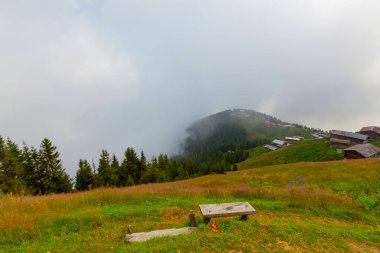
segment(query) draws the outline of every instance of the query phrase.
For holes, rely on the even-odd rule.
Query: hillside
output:
[[[213,159],[228,151],[234,151],[248,149],[270,142],[273,138],[282,138],[286,136],[299,136],[310,137],[311,129],[297,125],[284,122],[274,117],[251,110],[238,109],[228,110],[211,115],[197,121],[190,125],[187,130],[188,136],[182,145],[183,151],[183,156],[200,161],[204,161]]]
[[[292,164],[271,166],[232,172],[222,175],[211,175],[189,180],[121,188],[97,189],[93,191],[70,194],[28,197],[3,196],[0,200],[0,252],[269,252],[378,252],[380,248],[380,211],[375,193],[380,189],[380,159],[359,160]],[[203,203],[219,203],[237,201],[248,201],[257,209],[257,214],[244,223],[236,218],[222,218],[213,220],[218,224],[220,232],[215,232],[201,222],[197,205]],[[184,226],[188,225],[188,213],[190,209],[195,210],[199,225],[194,234],[168,238],[158,238],[142,243],[125,244],[123,240],[127,225],[131,224],[136,232]]]
[[[191,134],[196,134],[203,138],[208,135],[214,130],[216,126],[222,122],[235,122],[245,129],[250,140],[280,138],[287,136],[299,135],[298,136],[310,137],[310,130],[299,125],[286,122],[269,115],[252,110],[244,109],[234,109],[232,110],[226,110],[203,118],[193,123],[188,129]]]
[[[246,160],[238,164],[238,169],[243,169],[255,167],[261,167],[269,165],[282,164],[301,162],[308,162],[327,161],[338,160],[343,159],[343,153],[338,153],[335,149],[330,147],[326,140],[305,140],[298,143],[295,143],[290,146],[286,148],[274,151],[268,152],[265,148],[261,147],[254,148],[250,152],[250,157]]]

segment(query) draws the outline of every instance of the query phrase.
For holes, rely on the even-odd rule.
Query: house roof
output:
[[[354,151],[358,153],[364,157],[370,157],[380,152],[380,148],[377,147],[371,144],[359,144],[357,145],[356,145],[346,149],[343,150],[346,151]]]
[[[369,127],[365,127],[361,128],[360,132],[363,132],[372,131],[377,133],[380,134],[380,127],[374,126],[367,126]]]
[[[358,133],[349,132],[337,130],[331,130],[330,133],[331,134],[343,136],[355,139],[363,140],[363,141],[368,139],[368,137],[369,136]]]
[[[285,137],[285,140],[295,141],[299,141],[302,139],[298,137]]]
[[[272,141],[273,144],[274,142],[274,144],[282,146],[286,144],[286,142],[281,140],[276,139]]]
[[[273,151],[279,149],[277,147],[270,145],[265,145],[264,147],[268,149]]]
[[[333,138],[330,138],[330,143],[334,143],[341,144],[349,145],[351,143],[350,140],[345,140]]]
[[[318,139],[323,139],[323,137],[317,133],[312,133],[311,136]]]

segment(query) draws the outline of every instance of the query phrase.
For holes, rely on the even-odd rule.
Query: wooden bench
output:
[[[253,214],[256,212],[254,208],[247,202],[237,202],[235,203],[231,203],[211,204],[207,204],[199,205],[199,208],[203,217],[204,222],[207,223],[209,222],[211,218],[222,217],[235,216],[239,216],[241,215],[242,220],[246,220],[248,216],[248,215]]]

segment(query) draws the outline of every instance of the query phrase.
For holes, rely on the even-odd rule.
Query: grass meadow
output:
[[[323,139],[317,140],[311,139],[309,140],[304,140],[297,143],[292,144],[291,146],[274,151],[268,152],[265,148],[261,146],[250,150],[250,154],[248,159],[240,163],[239,166],[240,169],[245,169],[255,167],[261,167],[270,165],[283,164],[293,163],[300,162],[316,162],[327,161],[340,160],[344,157],[343,153],[338,153],[335,149],[330,147],[327,140]]]
[[[380,186],[380,159],[358,160],[277,165],[231,172],[223,175],[211,175],[193,179],[168,183],[151,184],[121,188],[107,188],[69,194],[42,196],[1,196],[0,201],[0,252],[193,252],[380,252],[380,211],[378,190]],[[246,221],[240,221],[238,217],[212,219],[218,226],[220,231],[216,232],[202,222],[198,205],[208,203],[238,202],[247,200],[258,212]],[[195,210],[199,228],[190,235],[182,235],[175,237],[156,238],[146,242],[125,244],[124,239],[128,225],[132,225],[135,232],[188,226],[188,214],[191,209]]]

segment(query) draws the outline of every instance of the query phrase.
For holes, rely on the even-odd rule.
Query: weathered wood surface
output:
[[[200,210],[204,219],[208,219],[218,217],[224,217],[238,215],[246,216],[247,215],[253,214],[256,212],[254,208],[247,202],[237,202],[235,203],[231,203],[213,204],[209,204],[199,205]]]
[[[196,227],[197,225],[194,212],[195,211],[191,210],[190,211],[189,215],[190,227]]]
[[[173,236],[183,234],[188,234],[195,230],[197,228],[193,227],[183,227],[185,228],[171,229],[159,230],[148,232],[135,233],[131,234],[127,234],[125,238],[126,242],[142,242],[150,239],[156,237],[169,236]]]

